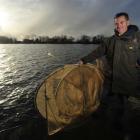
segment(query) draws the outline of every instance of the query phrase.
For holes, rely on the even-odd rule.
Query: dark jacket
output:
[[[127,32],[120,36],[117,35],[117,32],[115,32],[115,35],[103,41],[102,45],[101,45],[95,50],[93,52],[86,56],[81,59],[84,63],[90,62],[97,58],[102,57],[100,56],[106,55],[106,57],[111,68],[112,72],[112,79],[111,77],[112,83],[112,92],[126,95],[131,96],[140,97],[140,68],[137,67],[136,63],[139,62],[140,58],[140,33],[137,26],[133,25],[130,25]]]

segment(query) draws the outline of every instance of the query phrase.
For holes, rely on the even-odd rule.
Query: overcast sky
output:
[[[16,36],[29,35],[47,35],[49,36],[67,34],[65,35],[79,36],[83,34],[91,35],[95,35],[100,34],[109,35],[113,34],[113,19],[114,15],[118,12],[128,12],[131,19],[131,23],[140,26],[140,17],[139,13],[140,1],[138,0],[0,0],[0,35],[12,35]]]

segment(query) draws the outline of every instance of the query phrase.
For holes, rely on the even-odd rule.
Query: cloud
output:
[[[140,1],[126,0],[119,0],[115,1],[109,0],[23,0],[13,0],[15,1],[7,0],[1,0],[0,5],[4,5],[12,14],[12,18],[14,22],[13,26],[13,30],[11,29],[14,34],[26,34],[49,35],[58,35],[65,34],[69,35],[78,36],[84,34],[92,35],[101,34],[107,34],[111,35],[113,32],[113,19],[114,15],[118,12],[125,11],[129,13],[132,18],[136,23],[140,23],[140,20],[138,19],[139,15],[138,14]]]
[[[0,35],[2,31],[2,30],[1,26],[0,29]]]

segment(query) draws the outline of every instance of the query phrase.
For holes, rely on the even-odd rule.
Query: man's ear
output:
[[[130,25],[130,21],[128,19],[127,23],[128,27]]]

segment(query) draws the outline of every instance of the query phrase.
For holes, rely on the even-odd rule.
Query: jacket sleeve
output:
[[[140,31],[137,32],[138,44],[139,42],[137,53],[137,64],[140,65]]]
[[[90,62],[91,62],[96,59],[100,57],[105,55],[107,50],[107,42],[108,42],[106,38],[97,48],[86,56],[85,56],[79,60],[83,61],[84,64]]]

